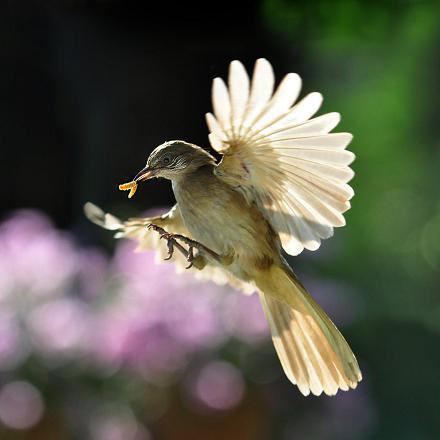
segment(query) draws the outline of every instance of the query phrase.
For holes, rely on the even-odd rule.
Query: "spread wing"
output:
[[[167,251],[166,240],[161,240],[158,233],[146,227],[151,223],[153,223],[164,228],[168,232],[183,235],[191,239],[191,236],[184,224],[177,204],[167,213],[161,216],[132,218],[125,221],[119,219],[111,214],[105,212],[95,205],[89,202],[84,205],[84,211],[87,217],[94,223],[108,230],[115,231],[115,238],[127,238],[136,240],[138,243],[137,251],[141,252],[146,251],[156,251],[156,262],[160,263],[169,261],[164,260],[168,255]],[[190,269],[197,279],[208,281],[212,281],[221,285],[228,284],[248,294],[256,291],[253,285],[243,282],[219,267],[207,265],[201,271],[194,268]],[[180,252],[175,251],[171,261],[175,263],[176,271],[181,274],[189,264]]]
[[[213,113],[207,113],[206,118],[210,132],[209,137],[212,147],[224,156],[216,170],[218,177],[240,190],[250,200],[257,204],[273,228],[279,235],[284,248],[290,255],[297,255],[304,249],[315,250],[320,246],[321,240],[333,236],[333,227],[345,226],[344,212],[350,208],[350,199],[355,194],[347,182],[355,175],[349,166],[356,156],[345,149],[352,139],[351,133],[329,133],[340,121],[339,113],[328,113],[312,119],[322,103],[322,96],[318,93],[310,93],[296,103],[301,87],[301,77],[292,73],[286,75],[274,92],[274,75],[270,63],[263,58],[256,62],[251,82],[241,62],[237,61],[230,63],[228,86],[219,78],[214,79],[212,90]]]

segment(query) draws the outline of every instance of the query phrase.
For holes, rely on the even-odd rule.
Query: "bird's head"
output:
[[[175,140],[166,142],[154,149],[148,158],[146,166],[137,174],[134,180],[138,183],[145,180],[155,177],[160,177],[172,180],[177,180],[185,175],[194,171],[202,166],[210,164],[215,164],[215,158],[203,149],[195,145],[179,140]]]

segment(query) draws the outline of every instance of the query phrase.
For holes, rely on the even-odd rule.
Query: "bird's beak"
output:
[[[150,179],[151,178],[155,176],[154,170],[151,169],[147,166],[138,172],[134,179],[135,182],[139,182]]]

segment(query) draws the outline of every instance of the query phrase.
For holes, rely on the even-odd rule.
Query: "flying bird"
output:
[[[355,154],[345,149],[352,139],[351,133],[330,133],[340,121],[339,113],[329,113],[313,118],[324,98],[318,93],[310,93],[298,101],[302,81],[297,74],[288,73],[276,88],[273,70],[267,59],[257,59],[251,80],[241,62],[231,61],[227,84],[220,78],[215,78],[212,87],[213,113],[206,113],[210,145],[222,156],[219,162],[203,148],[181,140],[167,141],[153,150],[145,166],[130,183],[121,185],[121,189],[129,189],[132,197],[139,183],[152,178],[170,179],[177,204],[163,216],[120,220],[90,203],[85,204],[85,214],[95,223],[107,229],[116,231],[116,236],[137,239],[141,250],[156,249],[161,257],[173,258],[180,268],[189,267],[200,277],[222,284],[227,283],[247,293],[257,291],[272,334],[272,340],[285,374],[303,395],[335,395],[337,391],[353,389],[362,378],[358,363],[346,340],[299,280],[283,256],[282,250],[295,257],[305,249],[315,251],[320,247],[321,241],[333,235],[333,228],[345,225],[343,213],[348,210],[354,192],[348,183],[354,174],[350,166]]]

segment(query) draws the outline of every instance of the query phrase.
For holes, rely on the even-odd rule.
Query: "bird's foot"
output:
[[[194,249],[198,249],[199,255],[203,255],[208,256],[217,261],[221,262],[222,256],[217,253],[209,248],[198,242],[185,236],[178,234],[173,234],[174,238],[179,240],[188,245],[188,250],[191,259],[194,259]]]
[[[177,241],[175,235],[166,231],[165,229],[155,224],[149,224],[146,228],[151,229],[159,233],[161,239],[165,239],[167,241],[168,255],[164,260],[170,260],[174,253],[175,247],[183,255],[190,264],[187,267],[188,270],[193,264],[194,256],[192,252],[188,248],[188,250]]]
[[[203,255],[194,255],[194,249],[198,249],[199,253],[204,252],[214,258],[221,257],[213,251],[199,243],[182,235],[170,233],[160,226],[153,224],[149,224],[147,229],[152,229],[160,234],[160,238],[167,240],[168,255],[164,260],[168,260],[172,258],[175,248],[185,257],[189,264],[186,268],[187,270],[193,266],[199,269],[203,269],[206,264],[206,261]],[[188,250],[180,243],[177,240],[181,241],[188,245]]]

